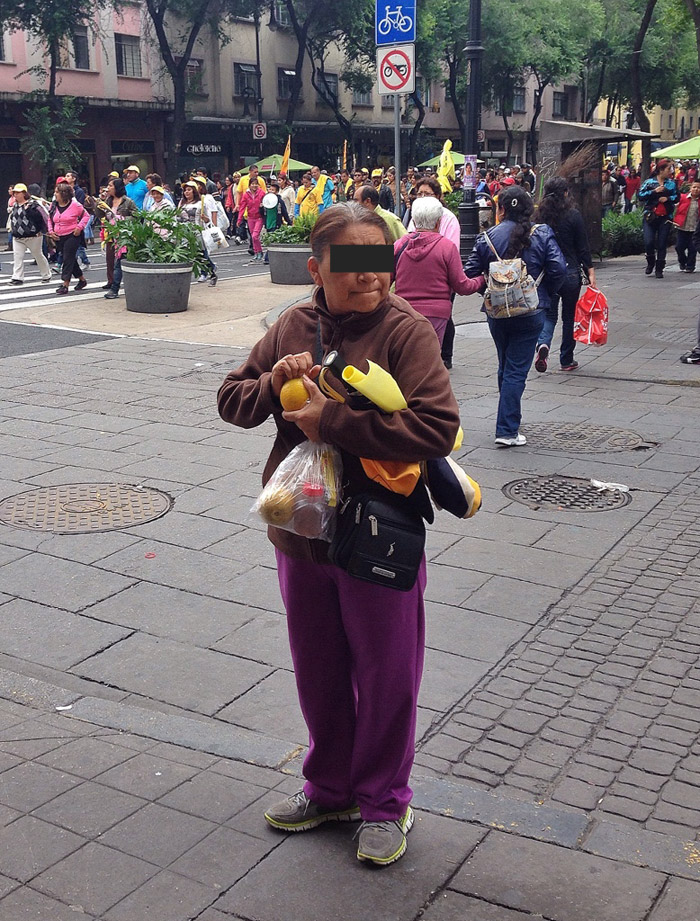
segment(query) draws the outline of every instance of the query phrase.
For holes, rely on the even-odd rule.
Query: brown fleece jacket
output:
[[[308,350],[317,361],[317,340],[319,328],[323,355],[337,349],[345,362],[367,372],[366,358],[392,373],[409,405],[407,409],[387,415],[375,409],[354,409],[350,404],[328,399],[321,416],[320,433],[322,440],[338,448],[342,455],[344,492],[350,496],[370,486],[359,462],[360,457],[388,460],[415,461],[446,456],[451,451],[459,426],[458,409],[433,326],[403,299],[391,294],[370,314],[354,313],[335,318],[327,309],[323,289],[316,289],[311,301],[287,310],[252,350],[246,363],[228,374],[218,393],[218,410],[223,420],[244,428],[257,427],[273,414],[278,434],[262,475],[265,484],[279,464],[305,437],[300,428],[282,418],[282,408],[271,387],[271,368],[283,356]],[[272,543],[289,556],[326,562],[328,543],[303,538],[271,526],[267,532]],[[333,379],[334,388],[343,393],[343,385]]]

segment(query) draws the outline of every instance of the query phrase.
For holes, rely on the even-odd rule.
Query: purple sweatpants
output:
[[[423,559],[416,584],[409,593],[360,581],[336,566],[293,559],[277,550],[278,576],[287,614],[289,637],[301,709],[309,731],[309,750],[304,763],[305,792],[313,801],[330,808],[344,808],[356,802],[365,821],[399,820],[413,797],[408,782],[414,756],[417,701],[423,666],[425,627],[423,595],[427,578]]]

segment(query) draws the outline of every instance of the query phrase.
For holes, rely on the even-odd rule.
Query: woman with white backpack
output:
[[[539,336],[543,328],[546,310],[563,283],[567,273],[566,262],[550,226],[530,223],[534,205],[531,195],[522,187],[510,186],[500,192],[498,202],[498,224],[478,237],[465,267],[465,274],[471,278],[483,274],[488,280],[482,309],[487,315],[488,325],[497,350],[499,398],[495,444],[500,448],[526,445],[526,437],[519,432],[521,420],[521,400]]]

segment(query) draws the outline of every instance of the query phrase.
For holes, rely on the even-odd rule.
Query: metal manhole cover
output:
[[[510,498],[533,509],[540,508],[589,512],[605,511],[624,507],[631,502],[631,496],[628,492],[610,491],[601,492],[586,479],[556,475],[525,478],[510,482],[503,487],[503,493]]]
[[[173,500],[167,494],[155,489],[124,484],[90,484],[71,484],[37,489],[4,499],[0,504],[0,523],[29,530],[68,534],[111,531],[149,522],[165,515],[172,508]]]
[[[622,430],[609,426],[592,424],[587,422],[563,423],[532,423],[523,428],[527,436],[538,448],[564,450],[573,453],[606,453],[612,451],[622,451],[653,447],[650,443],[646,442],[640,435],[630,430]]]

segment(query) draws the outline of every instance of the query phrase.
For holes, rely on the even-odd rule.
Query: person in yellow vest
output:
[[[317,187],[312,184],[312,174],[308,172],[302,176],[302,184],[298,190],[295,203],[294,214],[294,218],[311,216],[318,217],[320,213],[320,206]]]
[[[318,166],[313,166],[310,171],[315,189],[319,212],[322,213],[325,208],[330,207],[333,203],[334,184],[328,175],[322,172]]]

